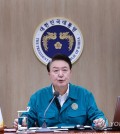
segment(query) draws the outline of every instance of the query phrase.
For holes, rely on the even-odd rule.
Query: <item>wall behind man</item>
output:
[[[71,82],[76,84],[81,85],[92,91],[96,99],[98,105],[106,115],[110,122],[113,117],[116,98],[120,93],[119,87],[120,75],[120,59],[119,61],[120,53],[120,7],[119,9],[120,1],[118,0],[0,0],[0,106],[2,110],[4,121],[7,126],[12,126],[13,119],[17,117],[17,110],[21,110],[25,109],[30,96],[38,89],[50,84],[50,81],[46,70],[46,66],[41,63],[36,57],[33,51],[32,44],[33,37],[36,27],[41,23],[47,19],[54,17],[63,17],[67,18],[76,23],[81,30],[84,38],[84,47],[83,52],[81,56],[78,60],[73,66],[73,71],[72,78]]]

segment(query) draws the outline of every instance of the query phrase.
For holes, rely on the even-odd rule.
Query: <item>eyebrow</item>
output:
[[[69,68],[65,66],[63,67],[53,67],[53,69],[60,68]]]

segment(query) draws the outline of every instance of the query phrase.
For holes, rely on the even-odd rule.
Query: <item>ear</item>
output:
[[[48,72],[49,77],[50,76],[50,72]]]
[[[72,70],[70,70],[70,80],[72,76]]]
[[[70,74],[72,74],[72,68],[70,71]]]

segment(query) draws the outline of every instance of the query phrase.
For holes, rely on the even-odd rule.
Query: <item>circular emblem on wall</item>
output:
[[[82,34],[80,30],[74,23],[69,20],[65,18],[61,18],[57,17],[59,18],[52,18],[48,20],[47,20],[39,25],[35,31],[35,33],[33,39],[33,48],[36,55],[39,60],[46,65],[48,65],[47,64],[55,54],[59,53],[67,55],[71,60],[72,63],[74,63],[80,56],[82,52],[83,48],[83,38]]]

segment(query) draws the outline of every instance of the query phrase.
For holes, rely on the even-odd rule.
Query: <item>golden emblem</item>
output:
[[[66,32],[62,33],[61,31],[59,38],[63,40],[65,39],[68,40],[69,44],[69,48],[68,46],[69,51],[72,50],[73,45],[74,41],[73,36],[69,35],[69,32]]]
[[[54,45],[56,49],[61,49],[62,48],[62,44],[60,42],[56,42]]]
[[[46,51],[48,51],[48,41],[51,40],[55,40],[57,37],[56,33],[53,33],[47,32],[47,35],[43,37],[43,42],[42,40],[44,48]]]

